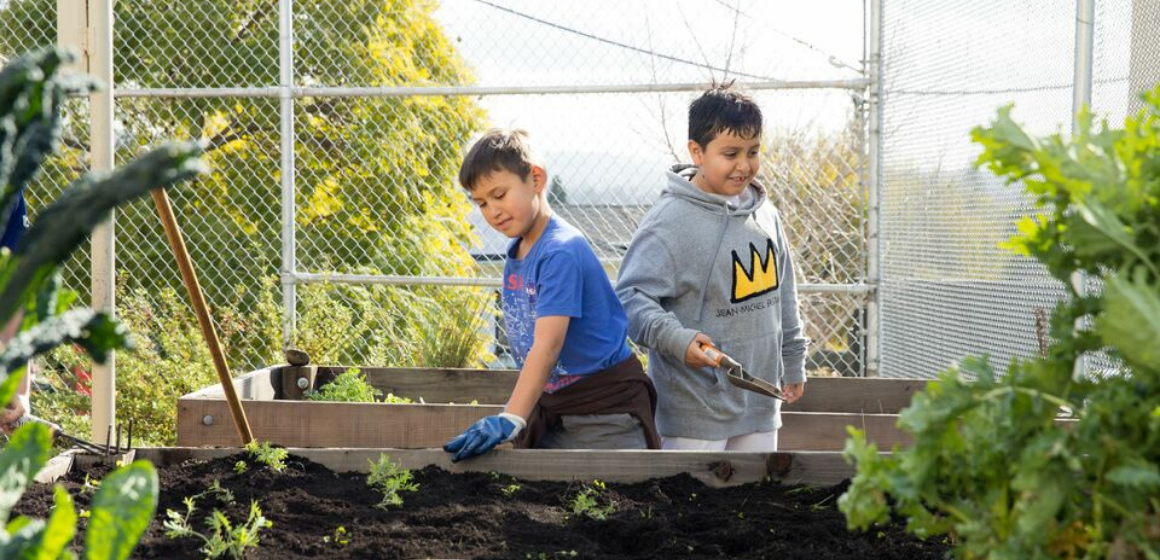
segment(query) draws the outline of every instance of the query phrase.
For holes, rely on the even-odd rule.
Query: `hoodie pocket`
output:
[[[715,410],[719,408],[714,404],[720,400],[724,386],[729,384],[723,380],[723,373],[718,369],[704,368],[694,369],[667,356],[663,357],[653,351],[648,359],[663,362],[663,366],[656,369],[657,373],[654,378],[660,406],[689,410]]]
[[[778,334],[749,339],[724,342],[721,346],[722,351],[729,355],[739,362],[750,375],[779,386],[782,380],[784,367],[781,352],[782,337]],[[753,393],[753,397],[758,400],[751,402],[768,404],[772,407],[772,398]]]

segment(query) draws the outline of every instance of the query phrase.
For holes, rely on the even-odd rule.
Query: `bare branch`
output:
[[[664,145],[672,158],[674,165],[681,162],[674,147],[667,125],[667,104],[662,93],[657,92],[656,96],[661,127],[662,136],[664,140]],[[651,25],[646,11],[645,18],[646,37],[648,42],[648,47],[651,52],[654,48],[652,38]],[[653,83],[659,83],[656,66],[656,60],[655,56],[650,56],[649,59],[650,70]]]
[[[741,14],[740,5],[740,0],[737,0],[736,6],[734,9],[734,18],[729,47],[727,51],[727,58],[724,67],[724,73],[723,80],[728,80],[728,76],[733,55],[737,31],[739,24],[739,18]]]
[[[698,38],[698,34],[693,29],[688,19],[684,13],[680,3],[676,3],[677,9],[686,28],[703,61],[704,66],[710,75],[710,82],[715,84],[717,81],[713,73],[714,68],[711,63]]]

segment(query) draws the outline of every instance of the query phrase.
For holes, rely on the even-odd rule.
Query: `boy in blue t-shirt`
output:
[[[29,397],[31,382],[31,372],[27,372],[10,404],[0,410],[0,433],[11,434],[15,429],[15,422],[25,415],[31,412]],[[27,208],[25,199],[21,191],[13,203],[6,225],[0,237],[0,247],[13,251],[28,227]],[[17,314],[0,332],[0,347],[4,346],[15,335],[23,315]]]
[[[547,172],[531,150],[526,131],[491,130],[471,148],[461,168],[459,179],[491,227],[511,238],[505,262],[502,303],[506,331],[521,374],[503,413],[482,419],[444,446],[455,462],[484,453],[501,443],[514,440],[517,448],[659,448],[660,440],[653,421],[656,399],[654,388],[627,344],[627,318],[608,277],[583,234],[561,218],[552,215],[546,199]]]

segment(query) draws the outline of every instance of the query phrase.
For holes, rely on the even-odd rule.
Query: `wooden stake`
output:
[[[207,343],[233,419],[243,446],[251,442],[253,438],[247,418],[235,390],[218,335],[214,326],[181,232],[170,204],[167,192],[159,188],[151,192],[168,239],[174,254],[203,335]]]

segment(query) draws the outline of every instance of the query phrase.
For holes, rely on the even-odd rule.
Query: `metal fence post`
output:
[[[866,66],[870,83],[867,89],[867,108],[869,125],[867,132],[868,147],[867,168],[867,282],[870,287],[866,310],[866,377],[875,377],[881,375],[881,309],[880,224],[881,138],[882,132],[881,119],[882,64],[881,49],[882,0],[869,0],[869,31]]]
[[[281,206],[282,228],[281,233],[282,249],[281,282],[283,290],[283,346],[289,346],[295,326],[296,314],[296,280],[294,276],[296,268],[295,207],[294,110],[292,91],[294,83],[292,0],[279,0],[279,26],[280,40],[279,49],[280,70],[281,164]]]
[[[1090,107],[1092,92],[1093,57],[1094,41],[1094,16],[1095,0],[1076,0],[1076,33],[1074,58],[1075,66],[1074,73],[1072,114],[1073,118],[1072,129],[1073,136],[1078,132],[1080,111]],[[1087,276],[1081,272],[1074,272],[1071,277],[1072,285],[1081,296],[1087,293]],[[1077,378],[1085,376],[1087,372],[1087,355],[1081,355],[1075,364],[1073,374]],[[1075,323],[1077,328],[1087,322],[1082,318]]]

